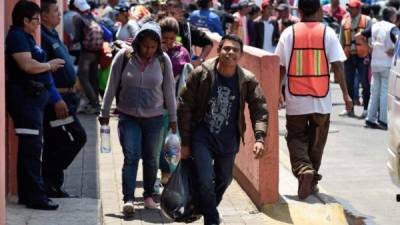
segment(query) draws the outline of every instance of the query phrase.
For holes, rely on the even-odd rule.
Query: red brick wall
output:
[[[5,158],[5,117],[5,107],[4,103],[5,93],[5,88],[4,83],[5,77],[4,54],[4,44],[0,44],[0,103],[0,225],[5,225],[5,219],[6,209],[5,211],[6,204],[5,200],[6,192],[6,181],[5,177],[6,173]],[[4,21],[4,1],[0,1],[0,21]],[[4,22],[0,26],[0,43],[4,43]]]

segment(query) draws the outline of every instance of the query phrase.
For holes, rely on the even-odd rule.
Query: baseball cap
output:
[[[243,8],[249,6],[249,1],[247,0],[240,0],[238,3],[239,8]]]
[[[125,4],[117,4],[114,8],[115,11],[120,12],[128,12],[129,10],[129,5]]]
[[[290,9],[290,5],[286,3],[283,3],[279,4],[276,8],[276,10],[281,11],[289,10]]]
[[[350,8],[359,8],[363,5],[361,1],[359,0],[350,0],[346,5]]]
[[[261,5],[262,10],[263,9],[268,6],[270,5],[270,0],[263,0],[263,1]]]
[[[73,4],[76,8],[82,12],[86,11],[91,9],[90,5],[88,4],[86,0],[75,0],[73,3]]]

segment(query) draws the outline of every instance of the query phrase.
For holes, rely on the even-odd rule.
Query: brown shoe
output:
[[[299,199],[303,200],[304,199],[308,197],[309,195],[313,193],[312,186],[313,186],[314,172],[312,171],[306,171],[306,172],[300,175],[298,179],[299,179],[298,195]]]

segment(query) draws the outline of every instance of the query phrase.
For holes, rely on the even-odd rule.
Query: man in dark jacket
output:
[[[65,60],[65,66],[52,73],[58,91],[66,104],[67,109],[67,113],[61,113],[54,109],[53,105],[48,105],[45,110],[44,117],[43,137],[44,141],[43,152],[42,173],[47,194],[51,198],[57,198],[74,197],[61,189],[64,179],[63,170],[67,169],[86,142],[86,134],[84,129],[76,116],[76,110],[79,104],[79,99],[77,95],[74,91],[74,87],[76,80],[76,73],[71,59],[66,48],[61,41],[55,28],[60,22],[60,12],[56,0],[42,0],[41,7],[41,16],[42,22],[41,33],[42,47],[46,53],[49,60],[56,58],[60,58]]]
[[[173,17],[178,21],[179,25],[179,35],[181,38],[181,42],[184,47],[188,50],[192,58],[192,65],[196,66],[200,65],[208,55],[212,49],[213,44],[211,40],[207,35],[207,34],[197,28],[185,20],[184,15],[184,10],[183,5],[180,1],[176,0],[167,0],[167,9],[169,16]],[[192,50],[192,45],[202,48],[201,53],[197,57],[193,58],[194,54]]]
[[[223,37],[218,48],[218,57],[206,61],[192,72],[187,81],[186,86],[179,97],[178,116],[179,129],[182,139],[181,158],[185,159],[192,155],[198,180],[200,200],[199,208],[204,217],[204,225],[220,224],[217,207],[222,199],[223,194],[232,180],[232,172],[236,154],[239,150],[240,142],[244,135],[246,125],[244,115],[245,103],[248,103],[252,125],[256,142],[253,149],[256,158],[261,157],[264,151],[264,140],[266,136],[268,115],[265,98],[258,82],[252,73],[237,65],[243,51],[243,44],[238,36],[230,34]]]
[[[266,50],[267,52],[274,53],[277,44],[279,40],[280,35],[278,23],[276,19],[272,18],[274,9],[272,0],[264,0],[261,6],[262,11],[262,15],[259,19],[254,22],[254,38],[251,42],[252,46],[262,49]]]

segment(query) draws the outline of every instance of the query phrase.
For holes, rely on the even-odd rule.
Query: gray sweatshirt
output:
[[[166,107],[169,114],[169,119],[171,123],[177,121],[176,110],[175,87],[175,82],[172,70],[172,64],[167,54],[163,52],[163,56],[155,56],[144,69],[137,53],[127,62],[125,68],[122,69],[125,50],[121,50],[116,56],[112,63],[110,75],[105,92],[101,113],[101,117],[109,117],[110,109],[113,99],[117,93],[117,90],[120,89],[118,98],[117,109],[122,113],[136,117],[148,118],[158,116],[163,114]],[[163,72],[159,57],[164,57],[164,74]],[[142,29],[137,33],[141,33]]]

